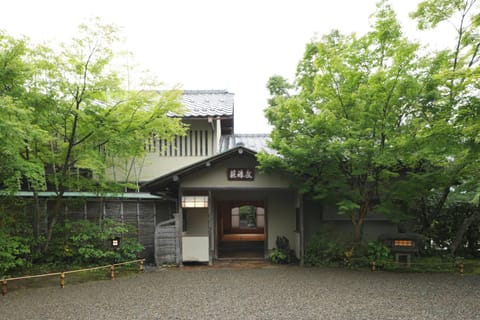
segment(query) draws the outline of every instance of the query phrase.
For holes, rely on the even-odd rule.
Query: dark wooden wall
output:
[[[173,213],[175,210],[174,204],[155,200],[136,199],[88,198],[73,198],[65,200],[64,218],[71,220],[87,220],[100,223],[102,219],[109,218],[119,222],[126,223],[134,226],[136,231],[130,236],[136,236],[138,240],[145,248],[141,257],[146,258],[149,263],[155,262],[154,251],[156,225],[162,222],[173,218]],[[46,212],[53,209],[54,199],[42,199],[43,214],[42,215],[43,221],[39,224],[44,227],[46,226]],[[32,211],[32,205],[26,205],[25,210]]]

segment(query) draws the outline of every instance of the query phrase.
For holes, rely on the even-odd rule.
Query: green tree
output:
[[[480,3],[475,0],[436,1],[429,0],[420,2],[416,12],[411,15],[417,20],[419,29],[435,29],[438,25],[447,23],[454,27],[455,33],[451,46],[444,50],[435,53],[431,60],[438,66],[431,77],[436,84],[429,89],[429,95],[434,98],[421,101],[424,112],[418,115],[424,129],[419,132],[418,139],[421,152],[439,160],[435,163],[438,173],[438,184],[433,190],[438,196],[432,205],[434,214],[426,214],[425,229],[436,224],[439,213],[446,207],[469,207],[469,210],[461,210],[465,215],[459,226],[450,225],[457,232],[450,240],[450,253],[454,255],[470,225],[480,219],[478,207],[479,184],[480,124],[478,120],[480,116],[479,80],[480,72]]]
[[[145,140],[153,134],[162,139],[168,139],[177,134],[183,134],[185,129],[179,118],[168,117],[169,111],[181,115],[180,90],[169,90],[162,93],[151,90],[152,86],[158,89],[159,83],[151,80],[140,82],[132,88],[122,74],[133,75],[132,69],[125,73],[118,65],[120,61],[118,53],[112,50],[120,44],[119,32],[116,26],[103,24],[97,19],[79,27],[79,36],[70,43],[62,45],[60,50],[53,50],[47,47],[28,48],[26,40],[15,40],[2,34],[0,58],[2,63],[0,69],[1,84],[0,93],[0,137],[2,141],[0,148],[1,169],[0,174],[2,189],[8,187],[14,191],[27,187],[35,192],[48,189],[56,192],[55,206],[46,213],[48,222],[44,251],[48,250],[57,222],[62,221],[65,191],[119,191],[134,186],[111,180],[106,174],[106,168],[112,165],[113,160],[143,157]]]
[[[41,140],[44,133],[40,128],[32,123],[34,116],[34,111],[29,102],[40,98],[34,91],[30,89],[29,83],[33,75],[32,52],[28,47],[25,39],[18,40],[0,32],[0,141],[3,141],[0,145],[0,188],[4,190],[15,191],[19,189],[20,185],[24,179],[34,188],[40,188],[44,184],[43,165],[37,161],[30,161],[30,143],[34,137]]]
[[[271,90],[273,103],[266,110],[266,117],[273,126],[271,146],[278,151],[280,157],[260,153],[259,159],[263,169],[282,168],[298,178],[298,187],[301,192],[335,204],[339,213],[349,215],[354,227],[353,243],[361,242],[365,218],[373,211],[389,214],[398,220],[401,211],[395,204],[396,199],[390,191],[403,172],[401,155],[405,144],[411,137],[411,127],[415,125],[412,111],[417,96],[422,89],[417,78],[422,77],[417,57],[418,45],[409,41],[403,35],[392,8],[384,0],[378,4],[371,31],[361,37],[354,35],[343,35],[335,30],[318,41],[308,44],[303,59],[298,66],[295,87],[298,94],[286,96],[285,91]]]
[[[113,188],[105,174],[106,167],[111,156],[122,158],[139,155],[144,152],[143,144],[148,135],[154,133],[161,137],[167,138],[183,132],[183,127],[179,120],[167,116],[168,111],[180,112],[179,91],[173,91],[163,94],[160,98],[158,93],[139,89],[135,90],[125,90],[125,84],[114,64],[115,55],[112,50],[119,41],[117,27],[110,25],[102,25],[98,19],[89,24],[80,25],[80,38],[74,38],[71,44],[63,46],[59,55],[52,52],[43,59],[45,78],[38,84],[51,99],[52,104],[36,113],[38,123],[49,132],[49,143],[40,145],[36,151],[37,155],[45,165],[47,173],[47,182],[57,194],[55,207],[49,214],[49,221],[46,250],[57,220],[62,213],[64,193],[69,190],[88,191],[96,190],[100,192]]]
[[[0,188],[1,192],[0,211],[0,252],[2,263],[0,268],[3,273],[12,268],[23,265],[27,262],[33,244],[38,237],[38,228],[28,228],[28,222],[23,215],[11,209],[13,201],[9,201],[8,196],[23,186],[27,186],[33,190],[41,190],[45,188],[45,179],[43,163],[32,156],[31,144],[33,140],[45,142],[46,132],[34,123],[34,104],[44,97],[32,88],[31,81],[35,75],[34,52],[28,45],[27,39],[15,39],[0,31],[0,172]],[[38,220],[38,211],[34,210],[32,217],[35,225]]]

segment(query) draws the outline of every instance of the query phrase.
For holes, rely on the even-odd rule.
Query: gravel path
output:
[[[157,269],[138,275],[109,280],[67,285],[63,288],[46,288],[11,290],[5,297],[0,297],[0,319],[83,319],[245,319],[395,319],[458,319],[467,320],[480,319],[480,276],[461,276],[457,274],[419,274],[376,272],[266,265],[246,268],[225,267],[221,268],[195,267]]]

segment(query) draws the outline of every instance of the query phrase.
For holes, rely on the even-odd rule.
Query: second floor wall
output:
[[[132,159],[116,159],[111,167],[107,169],[107,177],[112,180],[119,182],[141,183],[161,176],[169,172],[189,165],[218,153],[221,134],[221,120],[203,118],[203,119],[184,120],[189,127],[185,136],[176,136],[172,140],[160,139],[153,135],[146,139],[144,146],[146,152],[144,157]]]

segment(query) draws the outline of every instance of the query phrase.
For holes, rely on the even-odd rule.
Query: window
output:
[[[231,209],[231,227],[238,229],[255,229],[264,227],[264,208],[260,207],[256,207],[251,205],[245,205],[240,207],[235,207]]]
[[[208,208],[208,196],[182,196],[182,208]]]

